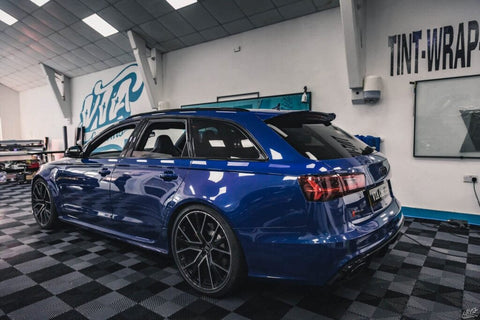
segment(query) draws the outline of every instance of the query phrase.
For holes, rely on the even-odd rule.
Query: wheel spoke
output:
[[[39,220],[41,225],[44,225],[44,218],[43,211],[44,213],[44,208],[43,206],[39,212],[39,216],[38,214]]]
[[[214,250],[221,253],[229,255],[230,255],[232,254],[228,251],[223,250],[218,248],[213,247],[212,250],[212,251]]]
[[[190,240],[190,239],[186,233],[179,227],[178,230],[180,230],[180,231],[183,235],[185,237],[185,241],[189,244],[196,244],[200,245],[203,243],[199,242],[198,242]]]
[[[203,261],[205,261],[206,257],[207,256],[203,256],[202,258],[197,265],[198,279],[198,283],[201,287],[202,286],[201,277],[201,271],[200,267]]]
[[[215,238],[219,229],[220,225],[218,223],[216,228],[217,229],[215,229],[213,234],[209,242],[211,244],[212,242]]]
[[[193,225],[191,221],[187,215],[186,217],[185,217],[190,225],[196,236],[200,241],[202,243],[203,243],[202,239],[198,233],[198,229],[197,231],[196,229]]]
[[[212,265],[228,274],[229,271],[223,267],[216,263],[212,260]]]
[[[201,233],[203,237],[203,232],[206,219],[207,215],[205,213],[204,216],[200,231],[200,235]]]
[[[40,191],[39,188],[39,184],[36,184],[34,190],[34,192],[38,199],[41,199],[41,195],[42,196]]]
[[[206,256],[206,262],[210,280],[211,286],[213,289],[214,287],[213,279],[210,266],[210,264],[209,260]],[[211,261],[211,258],[210,259]]]
[[[45,207],[42,203],[42,207],[39,209],[38,214],[40,216],[42,216],[45,209]]]
[[[193,250],[199,252],[203,251],[202,250],[198,248],[190,246],[188,247],[187,247],[177,251],[177,253],[181,253],[189,250]]]
[[[43,224],[47,224],[48,222],[48,217],[46,209],[44,210],[42,216],[43,214]]]
[[[188,265],[181,267],[184,269],[186,269],[195,264],[200,256],[201,256],[201,250],[193,260],[194,261],[190,262]]]

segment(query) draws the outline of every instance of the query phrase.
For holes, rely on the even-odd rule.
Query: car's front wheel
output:
[[[188,284],[201,293],[216,297],[222,296],[234,289],[245,275],[244,259],[240,245],[234,233],[223,217],[217,212],[205,206],[193,206],[182,210],[176,218],[172,231],[172,254],[181,274]]]
[[[33,182],[32,189],[32,209],[35,219],[41,228],[48,229],[52,228],[57,222],[57,214],[56,210],[51,194],[45,181],[41,179],[38,179]]]

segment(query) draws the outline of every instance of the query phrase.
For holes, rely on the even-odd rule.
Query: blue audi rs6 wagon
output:
[[[404,220],[400,204],[393,195],[390,180],[390,165],[384,156],[333,124],[334,114],[304,111],[298,112],[228,109],[181,109],[142,114],[130,117],[106,129],[83,147],[75,146],[68,149],[65,158],[42,166],[32,183],[32,204],[34,217],[42,228],[51,228],[59,221],[71,223],[164,254],[171,254],[181,274],[189,285],[203,294],[219,297],[232,290],[246,276],[289,280],[304,284],[325,285],[350,276],[368,263],[373,255],[386,253],[389,244],[396,240]]]

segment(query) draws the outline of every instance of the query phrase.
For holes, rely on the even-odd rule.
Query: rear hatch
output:
[[[299,153],[312,161],[312,165],[307,166],[309,172],[298,179],[307,201],[327,202],[341,198],[343,200],[346,219],[355,224],[359,224],[367,220],[388,206],[393,200],[392,188],[389,180],[390,168],[388,161],[382,154],[331,123],[336,115],[313,112],[293,112],[271,118],[264,121]]]

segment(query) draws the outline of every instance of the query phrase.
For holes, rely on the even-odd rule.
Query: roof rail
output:
[[[217,107],[219,108],[213,107],[185,107],[187,108],[175,109],[178,111],[192,110],[199,111],[203,110],[210,111],[232,111],[249,112],[249,109],[233,107]]]
[[[218,107],[220,108],[210,107],[206,108],[196,107],[192,107],[190,108],[182,108],[170,109],[153,111],[136,114],[129,117],[126,119],[129,119],[151,115],[161,114],[165,114],[178,112],[193,111],[230,111],[249,112],[249,110],[248,109],[238,108],[232,107],[234,108]]]

